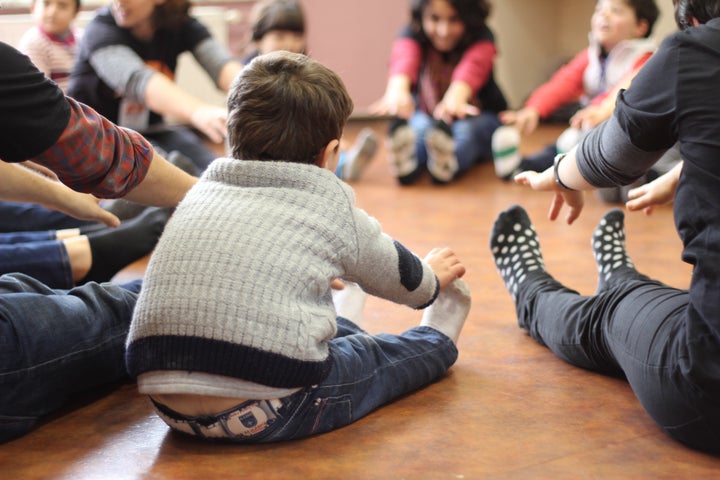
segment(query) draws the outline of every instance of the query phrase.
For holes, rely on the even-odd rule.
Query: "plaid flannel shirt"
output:
[[[70,120],[57,142],[32,160],[47,167],[56,173],[61,181],[75,190],[92,194],[101,198],[112,198],[124,196],[144,179],[154,154],[153,150],[148,141],[138,133],[115,125],[91,108],[66,96],[71,108]]]

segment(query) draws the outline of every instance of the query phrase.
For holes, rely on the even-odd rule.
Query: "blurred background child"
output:
[[[615,97],[620,89],[629,86],[630,81],[655,51],[656,44],[648,38],[659,15],[659,10],[654,0],[598,0],[590,22],[589,45],[556,72],[551,79],[534,90],[524,107],[518,110],[501,112],[500,117],[506,126],[495,131],[493,142],[496,175],[507,180],[517,172],[525,170],[542,171],[551,166],[556,153],[569,151],[591,129],[609,117],[614,109]],[[521,158],[518,148],[522,134],[533,133],[540,120],[574,104],[576,111],[569,121],[570,127],[561,134],[556,143],[549,145],[543,150],[526,158]]]
[[[256,3],[251,12],[251,36],[248,48],[249,53],[242,60],[245,65],[259,55],[279,50],[284,50],[296,53],[307,54],[306,22],[303,8],[300,2],[296,0],[263,0]],[[341,179],[352,182],[358,180],[365,169],[377,153],[378,145],[377,134],[370,128],[363,128],[354,143],[349,149],[344,145],[335,173]]]
[[[250,39],[248,47],[249,52],[244,58],[242,63],[247,64],[254,58],[261,54],[279,50],[284,50],[296,53],[306,53],[307,45],[305,17],[301,3],[296,0],[261,0],[255,4],[251,12],[251,20]]]
[[[92,107],[112,122],[139,132],[155,146],[166,152],[178,151],[192,160],[199,171],[203,171],[217,156],[216,152],[207,146],[204,138],[195,132],[199,131],[212,142],[222,144],[226,135],[226,107],[207,103],[181,88],[174,82],[179,56],[188,50],[220,90],[225,92],[243,66],[231,54],[190,11],[190,0],[114,0],[107,5],[99,8],[95,16],[86,27],[80,43],[68,90],[70,96]],[[172,119],[177,124],[168,124],[167,119]]]
[[[425,168],[436,183],[447,183],[459,177],[477,162],[491,159],[491,137],[496,128],[500,126],[499,113],[507,108],[505,97],[495,81],[493,69],[496,55],[495,37],[485,22],[490,12],[490,4],[484,0],[411,0],[411,24],[405,28],[392,46],[389,77],[384,96],[370,108],[373,113],[397,117],[389,130],[389,155],[397,180],[404,185],[414,183]]]
[[[20,51],[27,55],[39,70],[60,86],[63,91],[67,90],[70,73],[74,63],[77,44],[81,31],[72,25],[80,9],[80,0],[33,0],[30,9],[35,25],[25,32],[18,45]]]

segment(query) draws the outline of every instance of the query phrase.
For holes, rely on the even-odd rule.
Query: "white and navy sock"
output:
[[[470,291],[466,283],[461,279],[457,278],[452,283],[441,290],[433,304],[425,309],[420,325],[430,327],[441,332],[457,343],[460,334],[471,307],[471,296]]]

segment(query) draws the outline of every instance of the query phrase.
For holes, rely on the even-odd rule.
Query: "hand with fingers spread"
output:
[[[454,81],[449,87],[441,100],[433,111],[433,117],[437,120],[442,120],[451,125],[455,119],[463,119],[469,116],[480,115],[480,109],[468,102],[472,95],[472,91],[466,83],[458,81]]]
[[[559,186],[555,180],[555,174],[552,167],[543,172],[525,171],[515,176],[514,180],[517,184],[531,187],[533,190],[554,192],[548,216],[550,220],[556,220],[564,203],[568,206],[569,210],[566,216],[566,222],[571,225],[579,216],[584,206],[584,192],[566,189]]]
[[[411,81],[407,76],[401,75],[394,75],[389,80],[383,97],[372,104],[369,108],[371,114],[376,115],[387,115],[394,116],[405,119],[409,119],[415,111],[415,103],[411,91]]]

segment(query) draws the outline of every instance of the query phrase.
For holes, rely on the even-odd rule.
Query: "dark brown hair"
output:
[[[251,160],[271,160],[304,163],[315,163],[323,148],[332,140],[341,138],[346,123],[353,109],[353,103],[340,77],[330,69],[304,55],[282,51],[277,51],[258,56],[243,69],[231,86],[228,98],[228,134],[230,153],[233,158]]]
[[[658,18],[660,13],[655,0],[625,0],[627,5],[634,10],[638,22],[644,20],[647,22],[648,27],[644,37],[649,37]]]
[[[81,0],[75,0],[75,11],[78,12],[80,11],[82,5],[81,4]],[[31,0],[30,5],[32,7],[34,6],[37,0]]]
[[[674,8],[674,14],[677,25],[682,30],[691,27],[694,19],[703,24],[714,18],[720,17],[720,1],[716,0],[673,0]]]
[[[305,33],[305,22],[303,10],[299,2],[295,0],[265,0],[257,3],[252,11],[252,40],[257,41],[263,38],[264,35],[273,30],[282,30],[291,31],[299,33]]]
[[[191,6],[190,0],[167,0],[161,4],[156,5],[153,14],[153,23],[156,29],[174,29],[179,27],[190,19],[189,11]]]
[[[490,14],[491,10],[491,6],[489,2],[485,0],[446,0],[456,11],[458,16],[465,26],[465,32],[463,37],[458,44],[459,49],[463,49],[475,41],[478,35],[487,30],[486,21]],[[427,45],[429,42],[422,28],[422,17],[431,0],[412,0],[411,5],[411,20],[410,25],[412,30],[419,38],[422,44]]]

